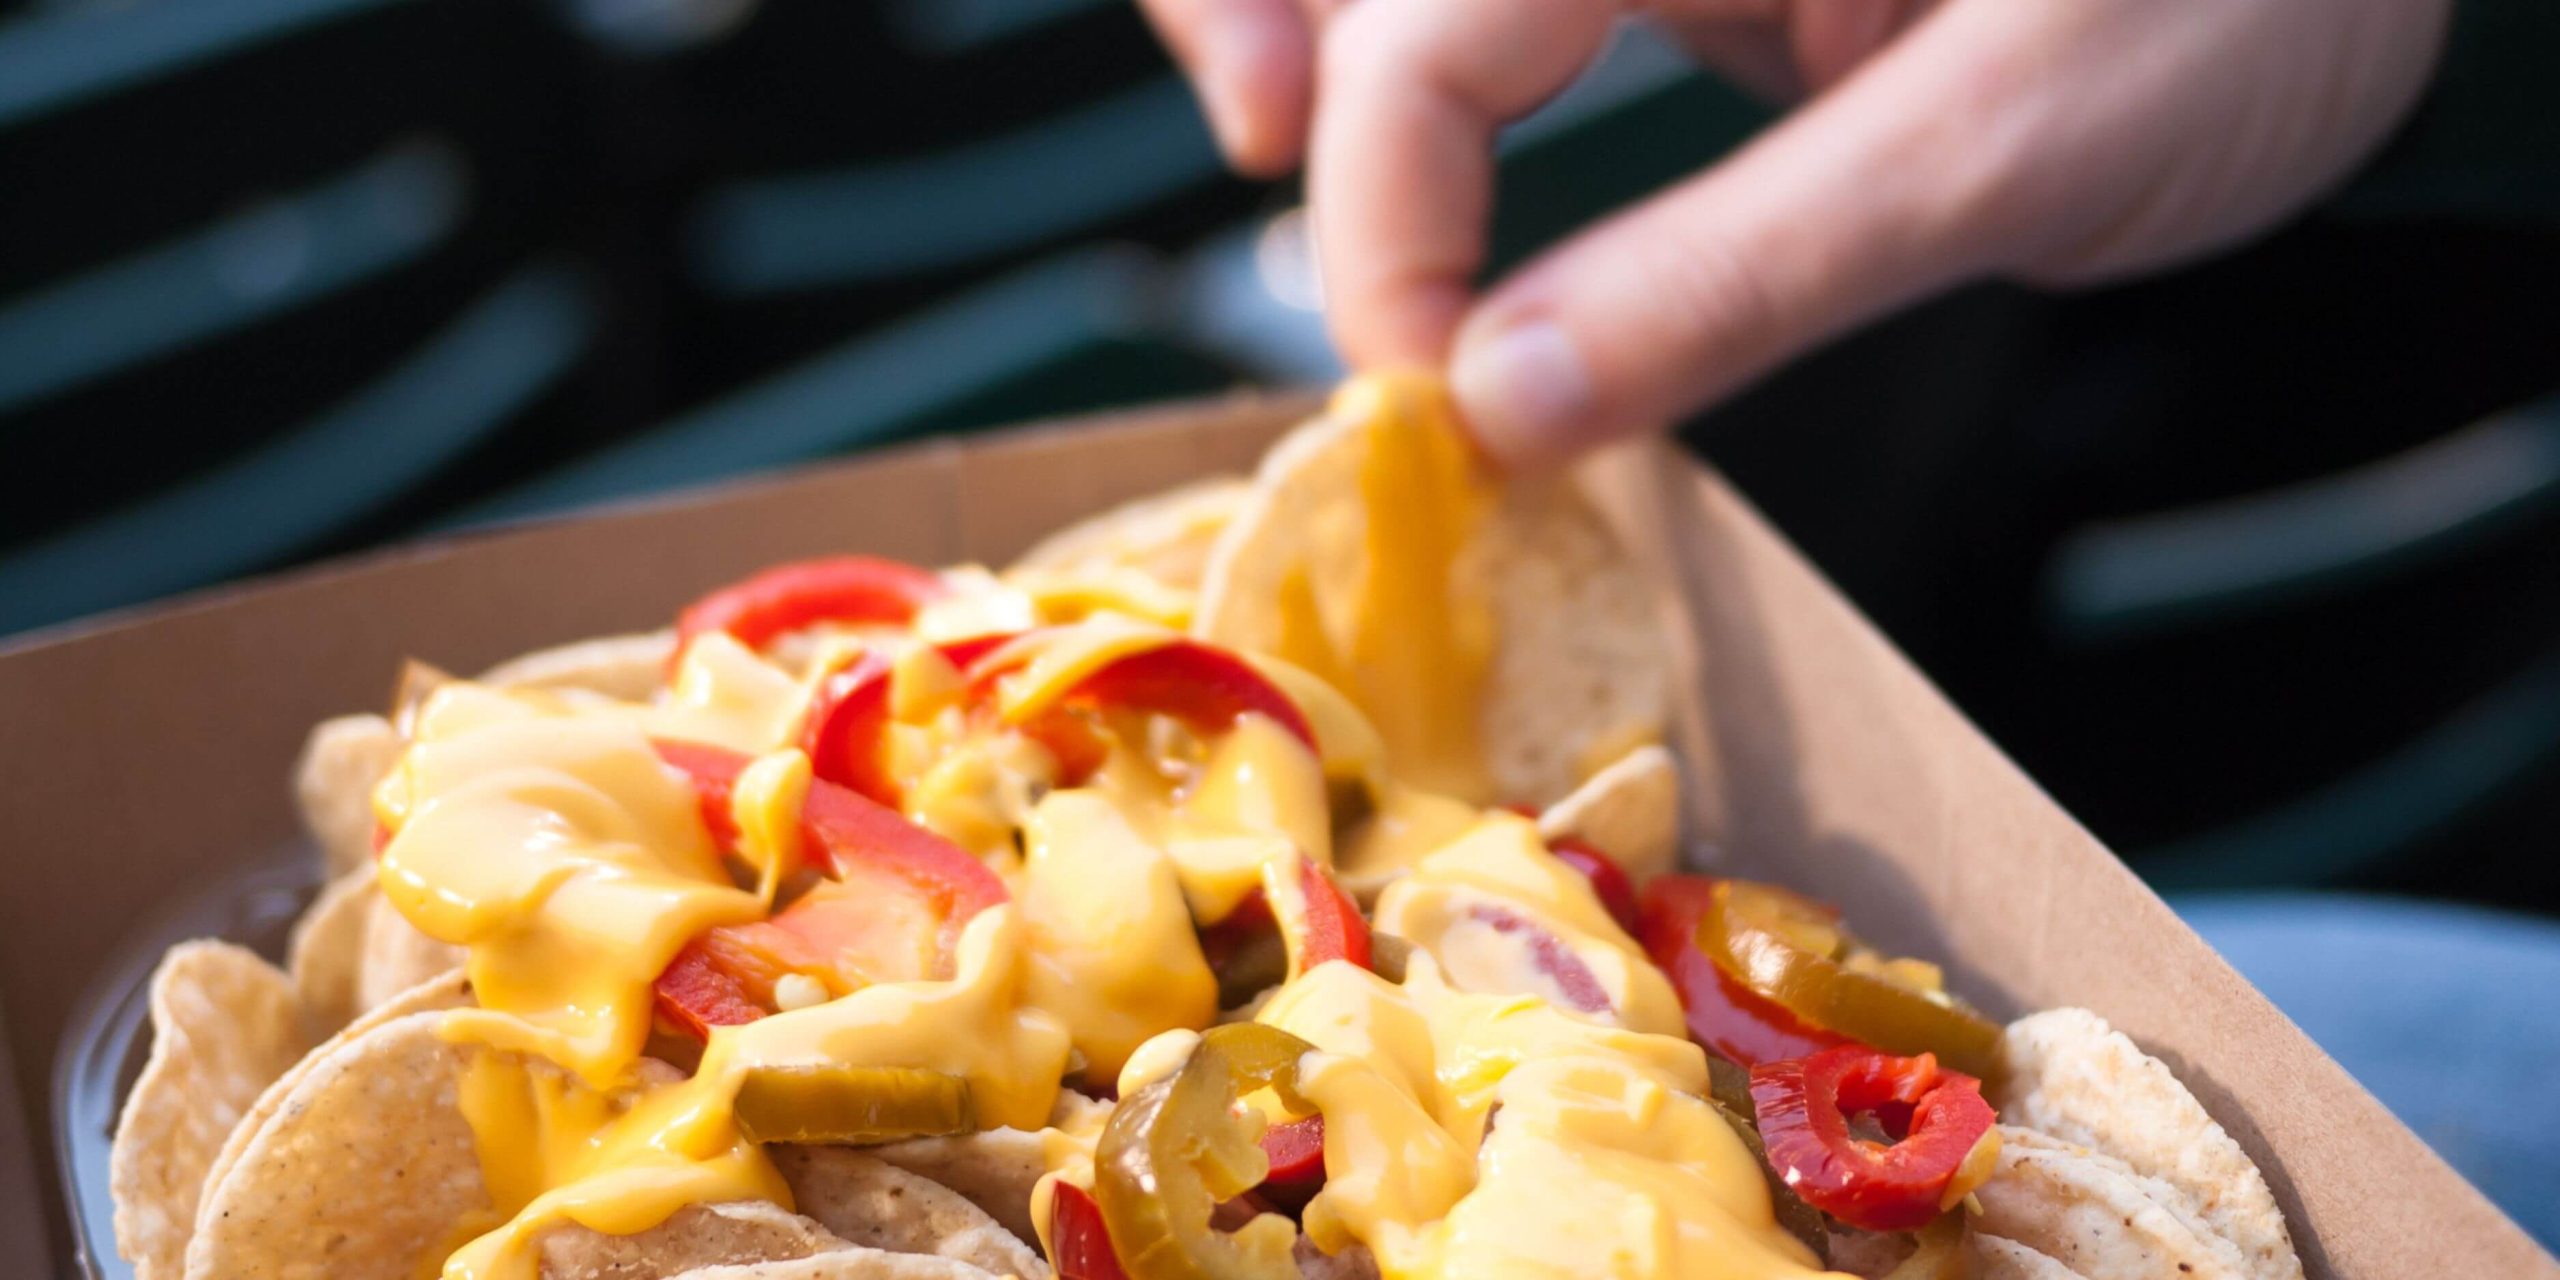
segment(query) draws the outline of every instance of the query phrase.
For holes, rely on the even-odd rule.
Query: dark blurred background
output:
[[[0,633],[398,538],[986,423],[1335,373],[1311,299],[1293,193],[1227,177],[1182,86],[1129,6],[1091,0],[0,0]],[[2400,139],[2347,191],[2250,248],[2160,279],[2071,297],[1983,286],[1861,332],[1684,429],[2036,777],[2166,891],[2341,887],[2560,911],[2560,401],[2560,182],[2498,156],[2516,130],[2554,132],[2531,38],[2560,26],[2526,4],[2467,5],[2447,76]],[[1634,33],[1564,99],[1506,136],[1499,246],[1506,261],[1710,159],[1765,120],[1762,109]]]

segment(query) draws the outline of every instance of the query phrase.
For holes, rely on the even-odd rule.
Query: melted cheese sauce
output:
[[[1691,1088],[1609,1057],[1558,1056],[1525,1063],[1507,1075],[1495,1093],[1502,1117],[1477,1153],[1475,1186],[1389,1263],[1381,1253],[1384,1274],[1486,1277],[1681,1277],[1685,1280],[1739,1280],[1824,1274],[1807,1248],[1774,1224],[1759,1162]],[[1329,1169],[1336,1160],[1329,1136],[1326,1156]]]
[[[1025,985],[1030,1001],[1063,1021],[1089,1081],[1115,1079],[1138,1047],[1165,1031],[1206,1026],[1217,1013],[1217,982],[1201,953],[1176,869],[1162,851],[1145,839],[1107,798],[1086,790],[1053,792],[1035,809],[1025,830],[1026,858],[1017,890],[1032,952]]]
[[[687,1204],[763,1198],[789,1207],[789,1193],[759,1149],[739,1136],[733,1104],[746,1073],[757,1068],[814,1065],[911,1067],[939,1071],[966,1081],[980,1124],[1040,1130],[1054,1105],[1069,1054],[1069,1033],[1056,1017],[1023,1001],[1023,927],[1013,906],[984,911],[962,931],[956,974],[948,981],[884,982],[820,1004],[714,1030],[693,1076],[681,1082],[634,1088],[639,1100],[620,1115],[593,1090],[574,1081],[556,1085],[496,1052],[477,1056],[463,1082],[464,1111],[479,1144],[483,1174],[503,1223],[455,1251],[443,1265],[445,1280],[530,1280],[536,1269],[534,1247],[542,1230],[566,1219],[615,1235],[646,1230]],[[484,1040],[487,1020],[448,1014],[448,1036]]]
[[[653,1014],[652,982],[680,948],[705,928],[762,917],[763,899],[735,885],[705,830],[690,786],[658,757],[644,733],[617,718],[571,715],[541,699],[455,683],[433,694],[417,715],[416,740],[377,801],[397,823],[377,866],[381,889],[401,913],[430,937],[469,948],[468,973],[481,1008],[453,1015],[474,1040],[556,1061],[599,1089],[613,1084],[645,1045]]]
[[[1328,866],[1332,857],[1325,784],[1320,763],[1293,735],[1265,717],[1246,716],[1211,748],[1190,785],[1153,810],[1152,829],[1173,863],[1194,917],[1208,922],[1222,919],[1253,891],[1277,879],[1294,886],[1300,853]]]
[[[1395,776],[1427,790],[1479,803],[1493,801],[1479,740],[1479,708],[1497,637],[1488,591],[1462,553],[1496,502],[1496,488],[1459,428],[1444,390],[1427,378],[1389,376],[1356,379],[1337,393],[1328,413],[1357,423],[1364,451],[1357,478],[1362,529],[1353,563],[1334,573],[1310,564],[1286,580],[1275,603],[1279,621],[1276,655],[1343,689],[1376,728]]]
[[[794,739],[811,695],[806,683],[755,654],[724,633],[710,633],[687,645],[666,698],[630,715],[656,736],[712,744],[748,754],[760,754]]]
[[[721,1108],[704,1105],[704,1087],[660,1085],[628,1108],[581,1084],[526,1065],[514,1055],[491,1051],[475,1056],[461,1080],[461,1109],[472,1126],[493,1207],[490,1228],[449,1254],[440,1272],[449,1280],[535,1280],[539,1270],[536,1246],[541,1231],[571,1221],[607,1234],[626,1235],[650,1229],[688,1204],[761,1199],[789,1207],[790,1189],[757,1147],[738,1138]]]

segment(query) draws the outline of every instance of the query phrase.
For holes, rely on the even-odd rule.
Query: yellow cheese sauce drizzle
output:
[[[745,1074],[758,1067],[816,1064],[913,1067],[941,1071],[967,1081],[981,1124],[1038,1130],[1054,1107],[1070,1041],[1059,1019],[1022,1001],[1022,927],[1013,906],[984,911],[962,931],[957,971],[948,981],[884,982],[815,1006],[714,1030],[692,1077],[654,1084],[642,1073],[623,1088],[637,1100],[620,1113],[597,1090],[526,1065],[518,1056],[488,1049],[475,1056],[463,1079],[463,1108],[479,1144],[483,1175],[501,1224],[455,1251],[442,1266],[446,1280],[531,1280],[540,1232],[565,1219],[614,1235],[646,1230],[687,1204],[762,1199],[790,1206],[788,1190],[758,1148],[738,1135],[733,1103]],[[457,1020],[456,1034],[477,1035],[484,1020]]]
[[[685,1084],[631,1087],[638,1101],[624,1111],[604,1095],[504,1052],[488,1050],[474,1056],[461,1081],[461,1106],[472,1127],[493,1206],[490,1229],[449,1254],[439,1271],[448,1280],[533,1280],[539,1272],[537,1246],[542,1231],[567,1220],[613,1236],[648,1230],[689,1204],[759,1199],[790,1207],[790,1190],[758,1148],[738,1138],[718,1092],[722,1079],[700,1076]]]
[[[1379,375],[1349,382],[1335,396],[1328,414],[1356,433],[1361,533],[1349,564],[1302,564],[1281,579],[1275,602],[1277,655],[1343,689],[1377,727],[1396,777],[1428,790],[1480,804],[1493,800],[1479,740],[1479,702],[1496,643],[1494,616],[1478,566],[1466,563],[1464,552],[1493,508],[1498,491],[1459,428],[1444,389],[1428,378]]]
[[[1492,799],[1479,742],[1478,707],[1495,639],[1490,603],[1458,578],[1461,555],[1492,501],[1492,488],[1456,423],[1444,390],[1430,380],[1373,378],[1350,382],[1337,397],[1332,412],[1370,422],[1369,455],[1359,480],[1369,526],[1345,664],[1358,700],[1385,734],[1397,774],[1429,790],[1480,802]]]
[[[582,715],[543,699],[454,683],[431,695],[418,714],[415,741],[377,800],[397,822],[376,870],[382,890],[403,916],[429,936],[469,948],[467,969],[479,1007],[449,1018],[454,1035],[556,1061],[596,1088],[611,1087],[642,1050],[651,1026],[654,978],[690,938],[710,927],[760,918],[765,901],[735,885],[702,823],[691,786],[658,758],[645,732],[616,717]]]

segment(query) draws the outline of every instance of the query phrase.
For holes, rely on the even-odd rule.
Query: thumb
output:
[[[1985,146],[1989,117],[2020,118],[1985,96],[2011,92],[2021,68],[1999,66],[2015,29],[1978,22],[1956,3],[1924,20],[1846,81],[1793,114],[1714,167],[1575,236],[1526,266],[1472,309],[1456,335],[1450,382],[1471,427],[1488,451],[1512,466],[1550,462],[1618,437],[1657,427],[1740,386],[1774,365],[1870,317],[1992,267],[2001,241],[2018,221],[1999,210],[1998,146]]]

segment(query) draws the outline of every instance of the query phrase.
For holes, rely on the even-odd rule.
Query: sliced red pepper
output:
[[[746,978],[731,967],[715,961],[704,939],[698,937],[681,950],[655,982],[654,993],[658,1013],[693,1037],[707,1042],[711,1027],[749,1023],[770,1013],[770,980],[761,999],[755,994]]]
[[[1372,940],[1368,926],[1348,893],[1314,859],[1301,856],[1299,885],[1305,904],[1305,934],[1298,949],[1302,971],[1332,960],[1344,960],[1362,969],[1372,968]]]
[[[1222,918],[1201,928],[1199,938],[1203,955],[1218,980],[1222,1007],[1236,1007],[1260,991],[1328,961],[1341,960],[1375,971],[1375,942],[1355,903],[1320,865],[1302,857],[1299,872],[1300,895],[1306,905],[1300,933],[1291,939],[1281,935],[1266,892],[1256,887]]]
[[[894,807],[901,803],[901,789],[885,761],[893,663],[886,655],[868,652],[851,664],[832,672],[821,680],[805,723],[802,743],[817,777],[851,789],[882,804]],[[1018,633],[993,633],[935,646],[941,657],[962,671],[1015,638]]]
[[[1088,1191],[1062,1180],[1053,1184],[1050,1226],[1051,1260],[1056,1280],[1128,1280],[1114,1249],[1100,1207]]]
[[[1293,1213],[1303,1209],[1325,1183],[1325,1169],[1323,1161],[1324,1123],[1321,1113],[1271,1126],[1265,1131],[1260,1144],[1268,1162],[1268,1173],[1253,1193],[1278,1210]]]
[[[1314,751],[1318,745],[1311,724],[1291,699],[1244,660],[1231,652],[1191,640],[1177,639],[1155,648],[1123,657],[1088,675],[1066,694],[1070,700],[1088,700],[1107,708],[1127,708],[1172,716],[1203,735],[1223,731],[1245,714],[1261,714],[1276,722]]]
[[[812,779],[801,811],[801,834],[818,866],[842,880],[859,868],[885,869],[929,896],[956,918],[955,929],[978,911],[1009,898],[1001,880],[974,856],[882,805],[840,786]],[[684,773],[696,790],[704,820],[722,849],[735,849],[739,837],[730,806],[737,776],[752,762],[749,756],[717,747],[662,739],[655,743],[660,758]]]
[[[776,985],[787,973],[823,978],[832,994],[881,981],[927,979],[947,971],[949,920],[942,907],[883,870],[864,868],[849,882],[823,881],[768,920],[712,928],[690,942],[662,974],[657,986],[660,1007],[673,1022],[706,1039],[708,1027],[751,1022],[778,1009]]]
[[[878,654],[866,654],[848,666],[833,671],[820,681],[804,729],[802,747],[811,759],[814,776],[845,787],[887,806],[900,803],[900,790],[884,759],[888,723],[891,662]]]
[[[821,622],[906,624],[924,604],[945,592],[939,574],[882,557],[847,555],[791,562],[773,566],[704,596],[682,610],[677,620],[677,641],[669,662],[671,670],[695,636],[714,631],[726,632],[751,649],[759,649],[782,634]]]
[[[866,974],[871,978],[927,976],[950,956],[961,928],[981,910],[1008,900],[1002,882],[976,858],[893,811],[843,787],[813,778],[802,806],[799,830],[812,862],[830,878],[768,921],[712,929],[682,950],[657,985],[659,1007],[673,1022],[697,1034],[772,1012],[772,984],[785,972],[809,968]],[[734,785],[751,759],[723,748],[663,740],[655,744],[661,759],[680,770],[694,786],[705,823],[723,850],[735,850],[739,837],[730,807]]]
[[[1301,855],[1298,886],[1305,905],[1303,929],[1293,949],[1300,973],[1332,960],[1344,960],[1364,969],[1373,969],[1374,948],[1371,933],[1354,900],[1318,863]],[[1228,965],[1252,951],[1258,939],[1265,948],[1277,925],[1267,894],[1257,887],[1225,916],[1201,930],[1202,951],[1212,970],[1223,975]],[[1273,960],[1269,981],[1296,975],[1279,973]]]
[[[1244,714],[1259,713],[1275,721],[1314,751],[1317,746],[1315,734],[1304,714],[1288,696],[1242,658],[1226,650],[1187,638],[1168,637],[1162,644],[1113,659],[1059,694],[1058,705],[1086,704],[1102,710],[1127,710],[1171,716],[1204,736],[1226,731]],[[985,688],[1015,665],[1009,661],[1000,667],[981,663],[971,671],[972,683]]]
[[[1715,1053],[1742,1065],[1802,1057],[1849,1040],[1805,1022],[1784,1008],[1735,982],[1696,944],[1698,921],[1712,906],[1715,881],[1707,876],[1662,875],[1649,882],[1642,893],[1638,937],[1657,966],[1663,970],[1681,999],[1690,1036]]]
[[[1923,1227],[1971,1188],[1958,1182],[1960,1175],[1977,1181],[1988,1169],[1976,1153],[1997,1118],[1973,1077],[1940,1068],[1933,1054],[1902,1058],[1857,1045],[1841,1045],[1798,1059],[1760,1064],[1752,1069],[1750,1090],[1767,1159],[1788,1186],[1806,1202],[1853,1226],[1872,1231],[1906,1231]],[[1851,1134],[1848,1117],[1862,1112],[1874,1114],[1894,1141],[1880,1144]],[[1909,1107],[1907,1122],[1895,1125],[1901,1107]]]

